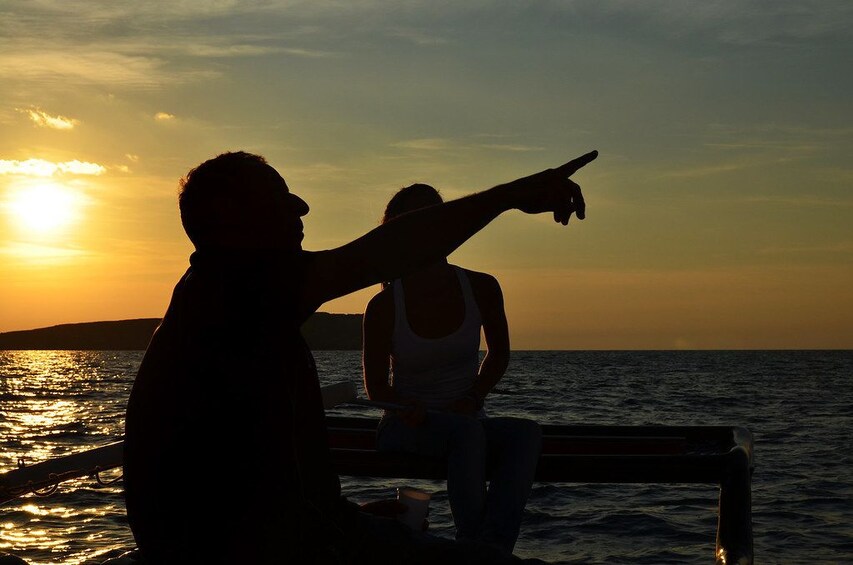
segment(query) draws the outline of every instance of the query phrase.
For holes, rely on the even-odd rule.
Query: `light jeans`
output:
[[[378,430],[377,447],[380,451],[393,451],[448,458],[447,484],[448,497],[459,540],[477,540],[497,546],[507,552],[511,552],[518,536],[524,508],[530,493],[541,448],[541,429],[535,421],[509,417],[481,418],[451,413],[428,412],[424,426],[410,428],[395,416],[389,415],[383,418]],[[491,471],[487,489],[487,469]]]

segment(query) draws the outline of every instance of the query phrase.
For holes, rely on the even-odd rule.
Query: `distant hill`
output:
[[[157,318],[66,324],[38,329],[0,333],[0,350],[144,350],[161,319]],[[317,312],[302,327],[303,335],[312,349],[321,350],[356,350],[361,348],[361,314],[334,314]]]
[[[311,348],[317,350],[360,350],[362,346],[362,314],[336,314],[317,312],[310,317],[302,326],[302,333]]]

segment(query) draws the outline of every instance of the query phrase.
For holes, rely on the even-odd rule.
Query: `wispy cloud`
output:
[[[408,28],[404,29],[398,29],[390,32],[389,36],[400,38],[411,42],[419,46],[435,46],[449,44],[450,40],[444,37],[416,29]]]
[[[43,245],[21,242],[10,242],[0,246],[0,256],[5,256],[11,260],[23,262],[30,264],[56,265],[71,260],[78,260],[83,257],[91,255],[91,253],[78,248],[56,245]]]
[[[544,148],[539,146],[531,146],[520,144],[482,144],[478,147],[500,151],[517,152],[531,152],[544,150]]]
[[[775,123],[753,124],[745,126],[726,123],[709,124],[707,131],[708,141],[704,144],[709,147],[740,150],[744,149],[777,150],[795,153],[813,152],[829,146],[836,146],[840,143],[853,141],[853,127],[810,127]]]
[[[73,9],[61,2],[16,3],[16,8],[0,12],[0,80],[71,85],[89,84],[149,89],[216,78],[224,72],[222,68],[210,65],[207,59],[248,58],[280,54],[299,58],[319,58],[335,56],[325,45],[339,34],[330,32],[328,18],[337,18],[335,8],[330,5],[319,11],[305,4],[253,3],[210,0],[168,2],[153,0],[141,3],[119,5],[85,2],[75,4]],[[325,18],[320,25],[305,22],[317,17]]]
[[[272,54],[282,51],[280,48],[267,46],[247,44],[225,44],[221,45],[215,44],[194,43],[183,47],[187,54],[198,57],[226,58],[235,57],[251,57]]]
[[[177,44],[161,46],[164,51],[182,52],[193,57],[210,58],[222,58],[255,57],[284,54],[297,57],[314,58],[321,58],[335,56],[334,52],[303,47],[267,45],[259,44],[194,43],[190,44]],[[261,40],[265,38],[257,38]]]
[[[336,54],[332,52],[305,48],[300,48],[288,47],[286,48],[281,48],[279,52],[292,56],[310,58],[323,58],[336,56]]]
[[[419,139],[407,140],[393,143],[391,146],[400,148],[431,151],[441,150],[450,148],[452,144],[450,140],[439,138],[421,138]]]
[[[14,40],[21,37],[38,38],[46,42],[73,42],[77,48],[84,48],[101,38],[114,45],[136,40],[147,45],[142,49],[117,51],[126,54],[151,55],[159,49],[205,57],[243,57],[285,52],[314,56],[325,52],[329,45],[341,46],[340,37],[358,35],[383,41],[392,36],[423,46],[462,42],[472,29],[506,32],[509,21],[514,29],[544,31],[543,24],[550,24],[561,33],[578,30],[598,36],[641,37],[647,42],[700,41],[731,45],[779,44],[826,38],[850,39],[853,27],[853,5],[847,0],[744,0],[736,3],[710,0],[611,0],[607,2],[547,0],[531,4],[481,0],[471,2],[374,0],[351,2],[332,0],[268,2],[241,2],[233,0],[153,0],[133,3],[75,2],[16,2],[14,8],[0,14],[0,28],[11,41],[0,41],[0,47],[14,47]],[[287,45],[294,37],[312,36],[320,43]],[[20,53],[33,51],[34,44]],[[74,57],[70,48],[65,54]]]
[[[164,59],[145,55],[131,55],[114,52],[105,46],[103,51],[88,47],[79,48],[70,45],[52,50],[46,50],[35,47],[31,50],[15,49],[1,49],[0,54],[0,79],[13,80],[24,80],[57,84],[104,84],[132,88],[154,88],[170,83],[188,82],[196,78],[217,76],[215,72],[208,69],[182,72],[170,72]]]
[[[154,119],[159,122],[167,122],[175,120],[176,116],[172,114],[165,112],[158,112],[154,115]]]
[[[40,127],[45,127],[60,130],[70,130],[80,123],[77,119],[64,117],[60,115],[52,116],[41,110],[36,108],[20,109],[17,110],[27,115],[34,124]]]
[[[741,125],[712,123],[699,136],[699,143],[703,148],[701,164],[689,165],[663,172],[656,176],[666,178],[696,178],[737,171],[749,168],[776,167],[786,163],[811,161],[814,165],[819,158],[845,151],[853,140],[853,129],[848,127],[822,128],[772,123]],[[849,178],[849,169],[839,168],[832,170],[825,168],[812,170],[818,172],[835,181],[842,181],[845,175]]]
[[[0,160],[0,175],[16,175],[38,177],[50,177],[59,174],[88,175],[100,175],[106,172],[106,168],[100,164],[75,160],[63,162],[53,162],[35,158],[22,161],[18,160]]]
[[[731,172],[745,168],[748,165],[743,163],[721,163],[719,164],[698,166],[669,171],[661,174],[660,177],[665,178],[695,178]]]
[[[640,36],[655,42],[709,42],[733,46],[775,45],[794,44],[809,40],[828,38],[850,38],[853,19],[853,4],[846,0],[779,0],[772,2],[761,0],[747,0],[739,2],[727,2],[703,0],[648,0],[644,2],[629,0],[613,0],[609,2],[575,2],[550,5],[556,21],[570,25],[580,24],[603,33],[620,33]]]
[[[459,150],[484,150],[510,152],[528,152],[543,151],[543,147],[518,143],[469,143],[464,141],[446,138],[418,138],[414,139],[401,141],[391,144],[392,147],[422,151]],[[481,134],[472,137],[479,138],[485,137]]]

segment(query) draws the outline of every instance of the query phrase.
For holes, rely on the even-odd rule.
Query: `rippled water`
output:
[[[546,423],[743,425],[752,431],[756,441],[753,507],[756,563],[853,563],[853,438],[853,352],[516,352],[508,374],[486,404],[491,414],[523,415]],[[562,563],[712,563],[715,542],[717,491],[712,485],[612,485],[535,484],[516,553]],[[0,351],[0,472],[16,467],[19,457],[33,462],[103,444],[119,435],[123,428],[124,405],[143,352]],[[124,513],[120,484],[98,489],[90,479],[67,483],[50,498],[25,497],[0,506],[0,550],[17,554],[32,564],[61,563],[98,563],[112,553],[134,547]],[[316,352],[322,383],[361,379],[359,352]],[[431,512],[432,532],[450,536],[453,530],[442,482],[414,481],[434,493]],[[397,481],[343,479],[344,492],[360,502],[390,496]],[[192,469],[175,470],[175,480],[191,483]],[[369,408],[335,411],[338,414],[376,415]]]

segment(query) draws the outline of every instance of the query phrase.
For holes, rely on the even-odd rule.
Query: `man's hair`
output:
[[[210,241],[211,232],[220,227],[216,200],[224,196],[232,196],[237,200],[245,192],[244,188],[248,178],[254,172],[261,172],[268,175],[270,168],[263,156],[240,151],[223,153],[198,165],[180,180],[179,205],[182,224],[188,236],[196,247],[203,246]]]
[[[389,201],[386,207],[381,223],[385,223],[398,216],[426,206],[441,204],[443,200],[439,192],[433,187],[428,184],[417,183],[400,189]]]

